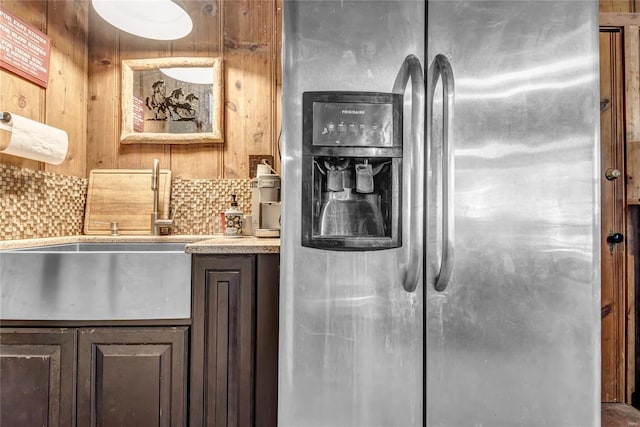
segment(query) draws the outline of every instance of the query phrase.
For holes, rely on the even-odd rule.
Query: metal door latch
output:
[[[605,241],[609,244],[610,252],[613,256],[614,247],[615,245],[623,242],[624,238],[623,234],[619,233],[610,233]]]

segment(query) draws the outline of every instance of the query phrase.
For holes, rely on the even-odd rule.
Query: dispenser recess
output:
[[[401,231],[402,125],[402,113],[403,97],[399,94],[372,92],[304,92],[303,100],[302,246],[334,250],[359,251],[388,249],[401,246]]]

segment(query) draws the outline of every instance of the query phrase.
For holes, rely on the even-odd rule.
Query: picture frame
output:
[[[122,61],[121,110],[121,144],[176,144],[223,143],[223,113],[224,107],[223,88],[222,59],[213,57],[168,57],[149,59],[131,59]]]

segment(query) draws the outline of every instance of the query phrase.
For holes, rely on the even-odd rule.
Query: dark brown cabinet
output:
[[[136,326],[132,327],[79,328],[57,329],[31,328],[0,329],[0,426],[123,427],[141,427],[186,426],[188,326],[172,327]]]
[[[2,329],[0,335],[0,426],[43,426],[70,427],[74,425],[75,413],[75,385],[76,333],[74,329]]]
[[[0,331],[0,426],[107,427],[181,427],[272,427],[277,425],[279,261],[279,254],[236,254],[232,255],[194,255],[192,263],[192,319],[96,322],[70,321],[6,321]]]
[[[277,425],[277,369],[279,254],[259,254],[255,255],[196,255],[193,260],[192,324],[190,402],[190,427],[211,426],[217,427],[238,426],[268,427]]]
[[[88,328],[79,330],[78,361],[78,427],[109,426],[128,426],[132,427],[155,426],[186,426],[186,382],[187,376],[186,353],[188,345],[187,327],[168,328]]]

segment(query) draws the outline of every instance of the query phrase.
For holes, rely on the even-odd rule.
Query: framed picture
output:
[[[120,143],[125,144],[182,144],[205,143],[223,143],[223,111],[224,103],[222,85],[222,60],[218,58],[186,57],[166,57],[168,58],[126,60],[122,60],[122,93],[121,97],[122,117]]]

